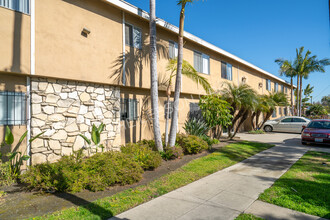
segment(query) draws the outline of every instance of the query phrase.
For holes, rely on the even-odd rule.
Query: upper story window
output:
[[[224,62],[221,62],[221,78],[227,79],[228,80],[232,80],[232,65],[228,63]]]
[[[271,81],[268,79],[266,79],[266,90],[271,91]]]
[[[178,55],[178,45],[177,43],[173,41],[169,41],[169,58],[172,59],[176,58]]]
[[[10,9],[27,14],[31,13],[30,12],[30,0],[0,0],[0,6]]]
[[[274,92],[278,92],[278,83],[274,82]]]
[[[21,125],[26,124],[26,97],[25,93],[17,92],[0,92],[0,125]]]
[[[129,24],[125,24],[125,44],[132,47],[140,49],[142,49],[142,34],[141,29],[136,27]]]
[[[285,89],[285,93],[289,92],[287,91],[288,89],[286,86]]]
[[[284,85],[281,85],[281,92],[284,93]]]
[[[199,52],[195,51],[194,54],[194,67],[198,72],[206,74],[210,74],[210,58],[209,56]]]

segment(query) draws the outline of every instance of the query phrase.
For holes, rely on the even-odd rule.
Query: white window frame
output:
[[[198,51],[194,51],[194,68],[199,72],[205,74],[210,75],[210,56],[207,55]],[[199,54],[201,57],[201,64],[200,62],[201,69],[199,69],[198,70],[196,61],[195,56],[195,54]]]
[[[142,49],[142,29],[131,24],[126,22],[125,25],[125,37],[126,35],[129,39],[129,43],[127,45],[126,40],[125,38],[125,45],[139,49]],[[135,39],[135,30],[139,31],[140,37],[139,45],[137,45],[134,39]],[[126,26],[128,26],[133,29],[132,30],[131,32],[129,31],[127,35],[126,30]],[[129,35],[132,34],[132,36]]]
[[[174,59],[177,58],[178,54],[178,43],[171,40],[169,40],[169,57],[170,59]]]

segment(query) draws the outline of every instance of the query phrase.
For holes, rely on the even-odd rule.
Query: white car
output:
[[[311,120],[303,117],[293,116],[286,116],[274,120],[270,120],[265,123],[263,127],[264,131],[269,132],[273,131],[284,132],[301,133],[303,129],[303,126],[307,126],[308,124]]]

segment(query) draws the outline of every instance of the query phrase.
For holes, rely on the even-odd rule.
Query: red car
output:
[[[302,144],[313,143],[319,143],[330,144],[330,120],[328,119],[317,119],[319,120],[314,120],[309,123],[303,131],[301,135],[301,140]]]

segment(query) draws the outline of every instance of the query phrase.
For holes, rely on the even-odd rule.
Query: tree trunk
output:
[[[251,121],[252,129],[255,130],[256,130],[255,122],[254,121],[256,114],[256,112],[253,112],[251,116]]]
[[[158,96],[158,87],[157,66],[157,56],[156,35],[156,17],[155,12],[156,8],[155,4],[155,0],[150,0],[150,64],[151,86],[151,99],[152,109],[153,121],[153,125],[155,144],[158,151],[163,151],[163,149],[160,130],[159,117]]]
[[[291,113],[293,116],[293,110],[294,112],[293,105],[293,77],[291,77]]]
[[[185,3],[182,3],[182,6],[180,14],[180,20],[178,41],[178,55],[176,81],[175,87],[174,100],[172,118],[170,132],[169,141],[169,145],[170,147],[174,147],[176,139],[177,128],[178,124],[178,113],[181,85],[182,73],[183,53],[183,39],[184,29],[185,9]]]
[[[300,118],[302,114],[301,109],[302,111],[302,81],[303,79],[301,75],[300,77],[300,81],[299,96],[299,114]]]
[[[261,112],[259,109],[256,114],[256,127],[258,131],[260,128],[259,124],[259,120]]]
[[[232,135],[230,130],[233,128],[234,129],[235,129],[235,125],[236,123],[242,116],[245,111],[244,108],[241,108],[234,118],[233,117],[232,123],[229,127],[228,125],[228,138],[231,138]]]
[[[274,110],[275,109],[271,109],[270,112],[266,113],[266,114],[265,118],[260,126],[260,128],[261,130],[266,121],[268,121],[272,114]]]
[[[168,93],[167,98],[167,108],[166,117],[165,132],[165,146],[168,146],[168,133],[169,117],[169,112],[170,102],[169,104],[170,100],[170,96]]]
[[[297,93],[296,98],[296,106],[295,104],[296,108],[296,116],[299,115],[298,109],[298,105],[299,101],[298,102],[299,98],[299,82],[300,78],[298,74],[297,76],[297,84],[296,95]]]
[[[248,110],[244,110],[246,111],[244,112],[238,125],[237,125],[235,130],[232,136],[231,138],[230,136],[230,139],[234,138],[240,128],[246,120],[248,118],[249,112]]]

